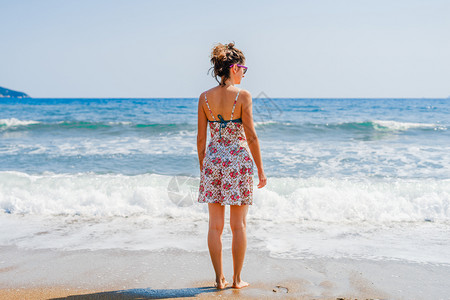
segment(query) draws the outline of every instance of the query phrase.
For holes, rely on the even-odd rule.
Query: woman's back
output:
[[[250,151],[247,144],[243,128],[241,118],[234,118],[234,111],[240,90],[237,90],[237,94],[231,99],[232,103],[227,103],[229,93],[216,92],[215,97],[224,96],[222,99],[215,98],[215,107],[222,112],[224,112],[225,117],[220,113],[213,113],[209,104],[208,92],[205,93],[205,102],[208,108],[209,119],[209,125],[211,137],[203,162],[203,171],[201,175],[201,181],[199,189],[199,202],[208,203],[220,203],[223,205],[252,205],[253,167],[253,162],[250,157]],[[231,111],[228,115],[229,107],[225,107],[226,104],[231,105]]]
[[[233,119],[237,119],[241,118],[241,108],[242,106],[238,98],[235,97],[243,91],[235,87],[222,88],[224,87],[215,87],[205,92],[205,97],[208,103],[207,105],[205,100],[205,112],[211,110],[212,114],[208,112],[207,117],[209,121],[219,120],[218,114],[220,114],[224,120],[230,120],[232,112],[233,114]],[[233,106],[236,99],[236,103],[233,113]]]

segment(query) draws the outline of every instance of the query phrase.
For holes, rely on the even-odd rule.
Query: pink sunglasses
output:
[[[243,65],[236,64],[239,68],[240,67],[245,68],[243,69],[243,73],[244,75],[247,71],[248,67],[247,67]],[[230,67],[233,67],[235,65],[233,64],[234,65],[230,65]]]

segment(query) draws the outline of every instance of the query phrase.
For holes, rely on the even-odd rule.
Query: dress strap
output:
[[[233,106],[231,115],[231,119],[229,120],[233,120],[233,115],[235,108],[236,103],[240,92],[240,90],[239,90],[235,99]]]
[[[209,106],[206,95],[206,91],[205,94],[205,101],[207,105],[208,109],[209,110],[211,115],[214,121],[215,119],[215,118]]]

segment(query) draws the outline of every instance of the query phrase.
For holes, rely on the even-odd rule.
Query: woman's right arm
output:
[[[197,148],[200,170],[201,173],[203,169],[203,162],[205,155],[206,148],[207,134],[207,122],[208,120],[203,109],[204,93],[202,93],[199,98],[198,107],[198,119],[197,142]]]
[[[258,170],[258,175],[259,181],[258,188],[261,188],[265,186],[267,182],[267,179],[264,172],[259,142],[254,125],[253,119],[252,108],[252,98],[250,93],[246,90],[242,90],[240,95],[242,100],[242,114],[241,116],[247,142],[252,155],[254,161]]]

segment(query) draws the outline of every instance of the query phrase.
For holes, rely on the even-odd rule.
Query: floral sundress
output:
[[[240,90],[239,90],[235,99],[233,106],[230,120],[224,120],[220,114],[218,115],[219,121],[216,121],[207,101],[206,92],[205,95],[205,101],[212,117],[213,121],[208,120],[210,131],[210,139],[203,162],[203,166],[200,179],[198,203],[221,203],[221,205],[252,205],[253,201],[253,162],[247,142],[241,118],[233,120],[233,115]]]

